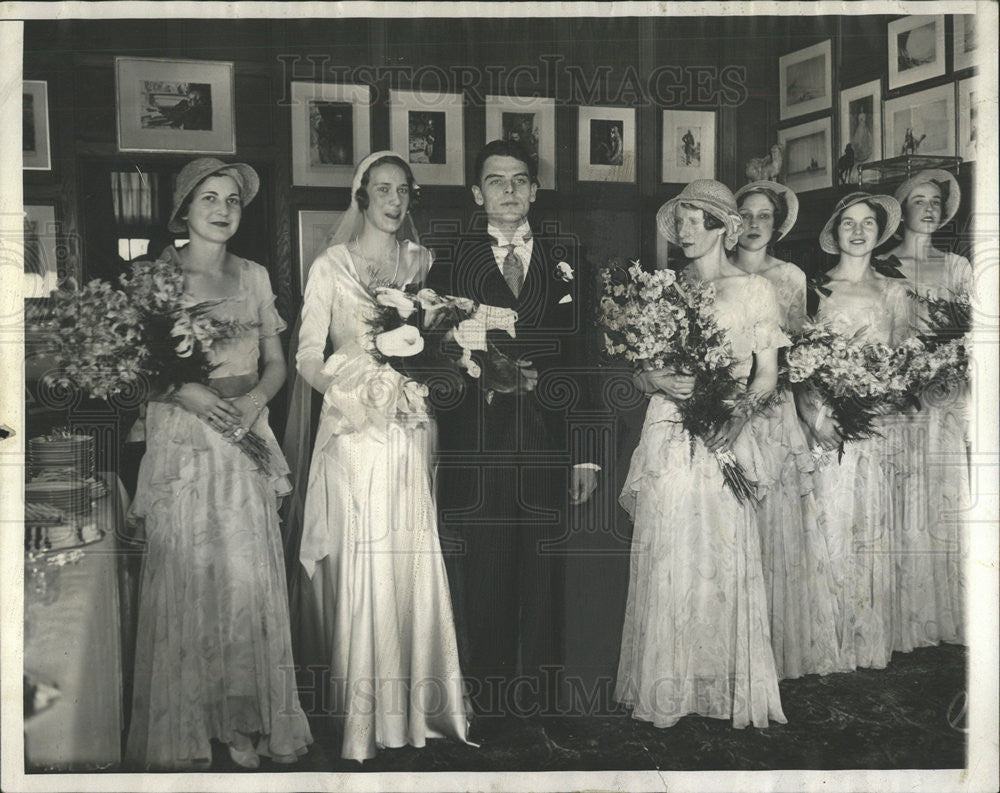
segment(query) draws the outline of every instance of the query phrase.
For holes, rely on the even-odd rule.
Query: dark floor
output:
[[[430,742],[425,749],[406,748],[386,750],[363,764],[339,759],[339,744],[321,719],[312,722],[316,742],[298,764],[284,767],[263,759],[260,771],[325,772],[336,771],[375,772],[486,771],[850,769],[959,768],[965,765],[966,738],[964,716],[967,652],[963,646],[942,646],[894,655],[889,668],[784,681],[779,687],[787,724],[758,729],[735,730],[725,721],[689,716],[667,730],[620,715],[539,718],[479,748],[442,740]],[[212,769],[224,772],[240,771],[222,748]]]

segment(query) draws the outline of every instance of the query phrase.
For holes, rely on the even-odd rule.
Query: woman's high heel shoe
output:
[[[239,742],[246,745],[237,746],[234,742],[228,745],[229,754],[234,763],[246,769],[253,770],[259,768],[260,762],[259,757],[255,751],[252,742],[245,736],[240,736],[243,740]]]

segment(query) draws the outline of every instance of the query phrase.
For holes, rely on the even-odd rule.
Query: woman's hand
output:
[[[262,411],[262,407],[258,409],[258,403],[262,403],[260,397],[257,397],[257,402],[256,404],[248,393],[247,394],[227,400],[229,404],[239,412],[239,417],[238,424],[225,433],[228,437],[238,437],[233,433],[245,434],[254,424]]]
[[[196,383],[186,383],[174,392],[172,399],[184,409],[198,416],[219,432],[224,434],[239,427],[242,416],[239,410],[227,401],[218,395],[216,391],[204,385]]]
[[[832,418],[826,417],[819,422],[817,426],[810,426],[810,431],[817,445],[824,451],[831,451],[839,447],[842,440],[838,426]]]
[[[730,450],[745,426],[748,420],[746,416],[735,416],[720,427],[712,437],[706,440],[705,445],[712,452]]]
[[[695,383],[695,376],[687,374],[681,374],[671,369],[639,372],[633,376],[633,381],[638,388],[648,395],[659,390],[674,401],[683,401],[687,399],[693,394]]]

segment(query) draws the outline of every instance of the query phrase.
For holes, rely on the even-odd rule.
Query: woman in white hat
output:
[[[630,581],[615,698],[631,709],[633,717],[667,728],[689,713],[730,720],[734,727],[766,727],[771,720],[784,724],[770,639],[755,508],[739,502],[724,484],[715,449],[730,449],[749,461],[754,441],[744,418],[737,419],[706,443],[691,438],[680,424],[676,405],[693,394],[694,377],[670,372],[651,372],[638,376],[651,396],[640,441],[619,500],[634,520]],[[735,246],[742,223],[731,191],[715,180],[697,180],[661,207],[656,217],[659,233],[682,248],[690,260],[684,276],[714,284],[716,292],[715,315],[738,359],[734,372],[752,393],[765,394],[773,390],[777,377],[777,349],[789,342],[781,330],[773,289],[765,278],[743,272],[728,262],[725,249]]]
[[[758,419],[760,436],[766,439],[771,469],[758,513],[765,589],[767,594],[772,646],[779,678],[795,678],[807,674],[825,674],[840,669],[835,621],[837,605],[833,590],[826,543],[819,529],[812,491],[813,458],[791,394],[785,394],[779,404]],[[763,276],[774,286],[782,328],[799,331],[806,319],[806,278],[801,268],[772,256],[771,246],[789,232],[797,219],[798,201],[794,192],[784,185],[768,181],[754,181],[740,188],[735,196],[743,224],[732,262],[741,270]]]
[[[841,443],[838,428],[823,405],[804,399],[799,406],[817,444],[829,453],[819,461],[814,478],[816,500],[820,510],[820,525],[827,542],[838,600],[837,626],[842,664],[848,668],[863,667],[883,668],[889,662],[893,648],[892,619],[897,546],[888,517],[899,503],[891,491],[892,469],[899,464],[899,437],[884,424],[880,425],[883,436],[845,443],[842,460],[835,451]],[[847,337],[859,334],[868,341],[896,345],[912,334],[913,316],[905,280],[881,275],[872,264],[874,250],[886,242],[899,222],[900,208],[894,197],[856,192],[841,198],[819,236],[822,250],[840,256],[836,265],[827,272],[816,317]]]
[[[211,316],[245,322],[245,332],[209,349],[210,362],[215,365],[209,384],[185,383],[168,397],[150,401],[146,418],[147,451],[141,463],[130,519],[143,523],[147,547],[140,590],[132,714],[126,754],[131,766],[159,769],[208,769],[212,759],[211,740],[227,743],[232,760],[243,767],[257,768],[260,754],[279,762],[293,762],[311,742],[310,730],[295,690],[284,566],[277,506],[278,497],[289,493],[288,470],[268,423],[266,405],[284,383],[285,365],[278,333],[286,326],[276,311],[268,273],[262,266],[229,253],[225,247],[239,227],[243,208],[258,193],[259,177],[250,166],[201,157],[185,166],[178,175],[169,229],[190,239],[179,251],[169,246],[161,256],[182,270],[187,295],[196,302],[212,301]],[[252,429],[270,448],[271,474],[262,472],[232,441]]]
[[[941,642],[964,643],[963,611],[965,596],[964,561],[967,547],[962,526],[970,504],[967,459],[967,392],[938,390],[922,396],[922,410],[908,417],[910,462],[904,482],[907,524],[901,534],[895,650],[904,651]],[[902,241],[893,251],[913,291],[922,296],[951,299],[973,292],[972,267],[966,258],[934,247],[932,235],[954,218],[962,197],[955,177],[945,170],[933,169],[920,172],[904,182],[894,194],[902,209]],[[925,331],[926,306],[917,305],[918,328]]]
[[[429,251],[405,236],[415,237],[408,211],[417,189],[409,166],[396,152],[379,151],[361,161],[353,179],[351,205],[327,248],[312,263],[305,289],[296,362],[301,378],[324,397],[309,472],[298,557],[308,581],[301,582],[311,593],[331,688],[324,713],[334,717],[342,732],[341,757],[361,761],[373,757],[379,747],[424,746],[427,739],[448,737],[465,742],[469,725],[447,577],[439,544],[435,507],[431,492],[431,451],[435,430],[420,387],[370,355],[368,319],[377,308],[373,291],[380,285],[402,286],[423,282],[432,263]],[[329,341],[333,354],[324,354]]]

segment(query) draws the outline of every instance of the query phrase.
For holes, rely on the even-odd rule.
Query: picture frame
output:
[[[957,155],[966,161],[976,161],[977,136],[976,132],[977,122],[977,109],[976,98],[978,82],[976,77],[970,77],[957,82],[958,100],[958,122]]]
[[[888,23],[888,89],[892,90],[945,74],[944,15],[912,15]]]
[[[955,156],[956,150],[955,133],[955,90],[953,82],[906,95],[885,102],[884,112],[885,134],[885,154],[888,158],[910,154],[946,156]]]
[[[687,183],[695,179],[715,179],[716,141],[716,120],[714,111],[665,110],[662,113],[662,160],[661,183]]]
[[[779,119],[784,120],[832,108],[832,50],[831,39],[779,57]]]
[[[424,91],[406,91],[392,89],[390,93],[390,134],[391,148],[407,158],[416,181],[422,185],[463,185],[465,181],[463,113],[463,95],[459,93],[431,93]]]
[[[294,186],[350,187],[356,167],[371,151],[371,131],[370,118],[371,86],[337,83],[291,82],[292,182]]]
[[[882,96],[881,79],[876,79],[841,91],[839,97],[839,150],[841,155],[846,154],[846,146],[851,145],[855,166],[883,159],[882,114]]]
[[[235,154],[234,91],[234,70],[232,62],[128,57],[115,57],[118,150],[124,152],[160,152],[218,154]]]
[[[334,226],[345,214],[345,210],[313,209],[300,209],[298,213],[299,286],[300,294],[304,293],[310,267],[315,259],[324,248],[330,233]]]
[[[58,263],[59,237],[61,230],[57,221],[55,204],[24,204],[24,214],[23,258],[24,266],[24,298],[45,298],[57,287],[59,278]]]
[[[783,158],[785,175],[785,184],[794,191],[801,192],[831,187],[833,182],[834,159],[832,155],[831,124],[831,117],[825,117],[791,127],[778,130],[778,142],[784,146]]]
[[[487,95],[485,107],[486,113],[485,142],[500,139],[514,139],[521,143],[537,161],[539,189],[556,189],[555,104],[555,99],[540,97],[523,97]]]
[[[23,125],[22,130],[22,170],[51,170],[51,157],[47,86],[47,81],[25,80],[22,84]]]
[[[634,108],[593,106],[578,108],[578,181],[635,183],[636,179],[636,133]]]
[[[975,14],[956,14],[952,16],[953,30],[952,67],[953,71],[958,71],[976,66],[978,52],[978,40],[977,19]]]

